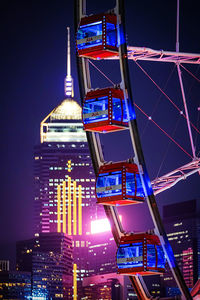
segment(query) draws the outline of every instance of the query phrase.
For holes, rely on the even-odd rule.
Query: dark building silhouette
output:
[[[168,237],[170,243],[173,249],[175,257],[188,287],[192,288],[196,282],[200,273],[200,207],[199,202],[197,199],[188,201],[176,203],[169,205],[163,207],[163,219],[165,227]],[[169,267],[163,277],[164,284],[167,288],[167,292],[169,296],[179,293],[178,289],[173,287],[177,286],[176,285],[170,272],[169,271]]]
[[[31,295],[31,273],[29,272],[9,271],[0,271],[0,299],[30,299]]]
[[[109,231],[107,232],[91,235],[90,237],[88,258],[89,264],[89,276],[111,273],[117,272],[116,257],[117,246],[116,245],[113,238],[111,233]]]
[[[72,247],[72,242],[70,237],[63,233],[42,233],[32,239],[17,242],[17,270],[22,271],[27,271],[31,272],[32,278],[32,297],[42,297],[48,299],[71,299],[72,295],[72,279],[73,275],[72,272],[73,268]]]
[[[0,260],[0,271],[9,271],[10,267],[10,264],[9,260]]]

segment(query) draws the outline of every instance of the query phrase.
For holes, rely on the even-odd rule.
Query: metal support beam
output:
[[[184,180],[188,177],[198,172],[200,172],[200,159],[195,159],[189,163],[178,168],[158,178],[156,178],[151,182],[154,193],[156,195],[172,187],[178,183],[179,181]]]
[[[140,47],[128,46],[127,49],[128,59],[131,60],[155,61],[156,62],[169,62],[178,63],[185,64],[183,63],[192,64],[200,64],[200,54],[192,53],[177,52],[160,50],[156,50],[149,48],[144,47]],[[108,59],[114,60],[119,59],[119,56],[113,56],[115,57],[107,58]]]

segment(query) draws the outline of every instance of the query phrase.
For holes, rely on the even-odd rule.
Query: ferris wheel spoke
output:
[[[189,163],[178,168],[160,177],[156,178],[151,182],[154,192],[155,196],[156,195],[168,189],[169,189],[178,183],[179,181],[187,179],[190,176],[198,172],[200,172],[200,159],[195,159]]]

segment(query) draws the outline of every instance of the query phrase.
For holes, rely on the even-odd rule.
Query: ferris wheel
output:
[[[200,160],[196,155],[192,129],[200,134],[198,128],[190,121],[182,77],[181,67],[199,81],[184,65],[189,64],[200,64],[200,54],[179,53],[179,0],[177,7],[177,29],[176,52],[172,52],[139,47],[126,47],[124,0],[117,0],[115,9],[99,14],[86,16],[86,0],[75,0],[75,23],[77,50],[77,63],[80,92],[82,102],[83,124],[87,137],[94,169],[97,178],[96,183],[96,194],[98,203],[104,206],[105,211],[111,225],[112,233],[118,248],[117,253],[117,261],[118,273],[128,275],[139,299],[152,299],[144,282],[143,276],[163,273],[165,266],[165,256],[175,280],[181,292],[181,299],[192,299],[176,261],[161,219],[155,196],[163,191],[172,187],[178,182],[197,172],[200,172]],[[188,153],[177,141],[164,130],[140,107],[133,102],[129,71],[128,60],[133,60],[147,77],[154,83],[156,87],[179,112],[182,117],[186,120],[192,154]],[[136,119],[135,106],[190,158],[188,163],[162,176],[150,181],[146,166]],[[175,63],[177,69],[184,108],[184,113],[139,64],[140,60],[146,61]],[[154,231],[138,233],[128,233],[124,231],[116,207],[127,205],[134,205],[146,201],[155,227]],[[129,131],[134,156],[125,161],[111,162],[106,162],[101,143],[101,135],[125,131]],[[113,85],[96,89],[92,87],[90,65],[98,69],[92,60],[118,60],[121,80],[117,85],[107,78]],[[100,69],[99,71],[107,77]]]

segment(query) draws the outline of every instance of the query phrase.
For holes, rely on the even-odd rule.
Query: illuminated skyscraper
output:
[[[63,232],[75,236],[81,236],[90,232],[90,219],[96,218],[97,214],[97,210],[94,184],[95,180],[85,133],[83,130],[80,105],[73,99],[73,80],[71,76],[69,35],[69,28],[68,31],[68,39],[67,74],[65,82],[65,89],[66,99],[61,102],[54,110],[47,115],[41,123],[40,130],[40,137],[41,143],[35,147],[34,159],[35,161],[35,172],[34,176],[35,180],[35,233],[46,232]],[[102,206],[98,211],[103,212]]]
[[[113,275],[116,271],[116,246],[109,227],[109,223],[107,219],[102,205],[97,205],[95,193],[95,179],[89,150],[85,132],[83,130],[81,112],[81,108],[77,101],[73,98],[73,81],[71,75],[69,43],[68,46],[68,65],[67,74],[65,82],[65,90],[66,98],[42,120],[40,128],[40,144],[35,147],[34,155],[35,201],[35,234],[60,233],[64,233],[72,237],[73,255],[74,271],[74,293],[77,287],[78,299],[83,298],[92,294],[95,290],[94,283],[99,291],[98,293],[103,297],[108,293],[112,299],[118,299],[113,295],[120,290],[119,299],[127,299],[127,295],[133,295],[133,291],[129,287],[130,284],[123,278],[119,286],[118,279]],[[99,282],[100,275],[107,279],[105,282]],[[86,286],[92,279],[93,282],[93,288]],[[83,286],[83,279],[88,278],[85,286]],[[105,289],[105,295],[103,290],[104,286],[108,286]]]
[[[99,218],[105,218],[105,214],[102,206],[97,206],[95,194],[95,179],[85,132],[83,130],[81,112],[81,108],[77,101],[73,98],[73,82],[70,71],[69,43],[68,45],[68,67],[65,85],[65,90],[66,98],[42,120],[40,130],[40,144],[35,147],[34,154],[34,170],[35,192],[34,206],[35,210],[34,230],[36,234],[58,232],[65,233],[72,237],[74,263],[77,264],[77,281],[79,295],[81,292],[80,285],[83,277],[88,276],[89,269],[88,252],[89,242],[91,230],[91,222]]]
[[[0,271],[9,271],[9,264],[10,266],[9,260],[0,260]]]
[[[17,271],[28,271],[32,276],[32,299],[72,299],[72,281],[73,277],[72,270],[73,266],[72,249],[72,241],[70,237],[63,233],[42,233],[32,239],[17,242],[17,247],[16,245],[17,253],[16,257],[17,263]]]
[[[175,257],[178,263],[183,275],[185,281],[188,287],[191,288],[193,287],[200,275],[200,208],[199,201],[195,200],[187,201],[164,206],[163,211],[163,219],[169,240],[174,252]],[[164,282],[164,286],[168,286],[168,296],[172,296],[174,293],[178,293],[177,289],[174,289],[175,284],[171,275],[170,272],[166,272],[163,278]]]
[[[85,133],[83,130],[81,120],[81,109],[77,102],[71,99],[66,99],[49,115],[49,121],[42,122],[42,127],[47,128],[46,132],[41,134],[42,140],[41,144],[35,147],[35,233],[46,232],[63,232],[75,235],[82,235],[83,232],[89,232],[88,222],[82,222],[86,215],[86,211],[88,211],[88,207],[92,202],[96,203],[94,189],[94,177],[90,159],[89,150],[87,145]]]
[[[29,272],[8,271],[7,271],[0,271],[0,299],[30,299],[31,297],[31,273]]]

